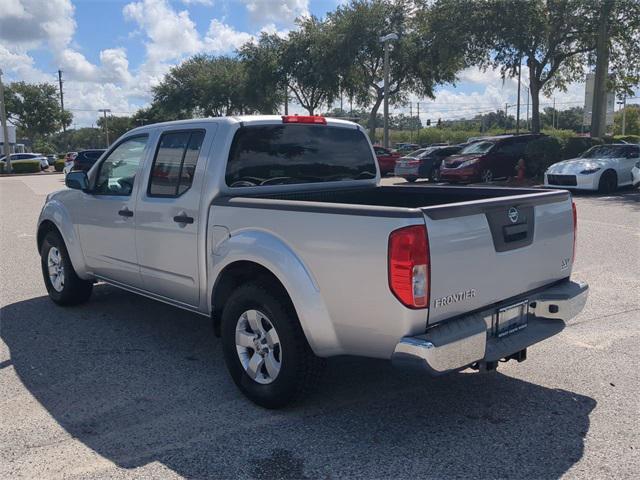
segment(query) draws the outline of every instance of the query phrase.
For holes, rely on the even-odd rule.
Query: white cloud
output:
[[[141,30],[145,33],[149,40],[146,45],[148,60],[153,63],[173,59],[177,59],[185,55],[196,53],[202,49],[202,44],[195,23],[190,19],[188,11],[177,12],[171,8],[166,0],[143,0],[127,4],[123,10],[125,18],[136,22]]]
[[[246,32],[241,32],[236,30],[232,27],[214,18],[211,22],[204,40],[204,50],[211,53],[217,54],[228,53],[232,52],[247,42],[254,40],[254,36]]]
[[[45,43],[53,50],[64,48],[70,41],[75,31],[74,8],[70,0],[3,0],[0,10],[0,39],[6,46],[25,49],[35,48]]]
[[[213,6],[214,3],[213,0],[181,0],[182,3],[186,5],[198,5],[209,6]]]
[[[254,24],[262,24],[265,22],[271,22],[281,25],[293,25],[296,18],[309,15],[309,0],[240,0],[245,6],[249,14],[250,18]]]
[[[126,52],[123,48],[114,48],[112,49],[106,49],[100,52],[100,58],[103,72],[102,77],[104,81],[115,83],[127,83],[131,81],[132,77],[129,71],[129,64]]]

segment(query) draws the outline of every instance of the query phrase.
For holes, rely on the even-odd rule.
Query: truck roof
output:
[[[241,116],[213,117],[179,120],[162,122],[141,126],[131,130],[131,132],[143,132],[160,126],[165,127],[183,127],[195,124],[209,123],[244,124],[265,124],[282,123],[283,115],[243,115]],[[327,126],[354,127],[359,128],[359,125],[351,121],[334,118],[326,117]]]

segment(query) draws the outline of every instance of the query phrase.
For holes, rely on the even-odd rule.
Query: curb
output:
[[[36,176],[59,175],[64,173],[62,172],[57,172],[53,171],[55,172],[45,172],[23,173],[2,173],[0,174],[0,178],[5,177],[13,177],[32,176]]]

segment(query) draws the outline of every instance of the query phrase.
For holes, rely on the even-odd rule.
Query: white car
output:
[[[640,186],[640,161],[636,162],[636,163],[632,169],[632,182],[634,187],[636,187]]]
[[[40,162],[40,166],[41,170],[49,169],[49,163],[46,157],[41,154],[35,153],[15,153],[10,155],[10,161],[27,160],[37,160]],[[5,162],[6,157],[4,155],[0,160],[1,162]]]
[[[613,192],[619,187],[632,185],[632,170],[640,158],[640,146],[631,144],[610,144],[591,147],[578,158],[562,161],[551,165],[545,173],[544,185],[551,187],[561,187],[569,189],[588,190],[595,190],[605,193]]]

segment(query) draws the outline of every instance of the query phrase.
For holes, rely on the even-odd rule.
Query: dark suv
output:
[[[74,160],[73,170],[77,170],[88,171],[106,150],[102,149],[93,149],[91,150],[85,150],[79,152]]]
[[[490,182],[494,179],[508,177],[517,175],[515,169],[519,159],[524,158],[526,147],[528,143],[541,137],[541,134],[526,134],[522,135],[487,137],[466,147],[458,154],[450,156],[442,162],[440,173],[440,180],[451,182]]]

